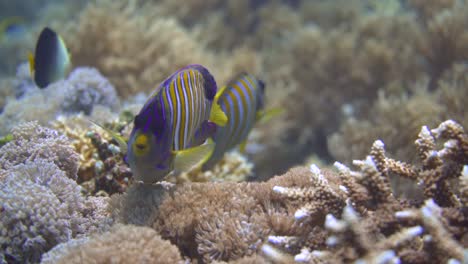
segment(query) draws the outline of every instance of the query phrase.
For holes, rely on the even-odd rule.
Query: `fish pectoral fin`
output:
[[[28,55],[29,66],[30,74],[31,78],[33,78],[34,71],[35,67],[35,60],[34,56],[32,52],[29,52]]]
[[[209,119],[214,123],[220,126],[225,126],[227,123],[228,119],[226,115],[222,110],[218,103],[220,97],[227,88],[227,86],[225,86],[218,90],[217,92],[212,103],[212,106]]]
[[[247,139],[243,141],[242,141],[239,146],[239,150],[243,155],[245,152],[247,143]]]
[[[175,156],[174,163],[174,167],[176,171],[181,172],[186,172],[190,171],[195,168],[200,166],[207,161],[212,154],[214,150],[215,142],[209,137],[204,144],[194,147],[187,149],[172,152]]]
[[[106,128],[103,126],[92,120],[88,119],[88,121],[95,125],[99,127],[111,135],[114,140],[116,140],[122,153],[125,154],[127,153],[127,143],[124,137],[123,137],[117,133],[117,132],[110,129]]]
[[[218,103],[214,102],[213,103],[211,109],[209,120],[216,124],[217,125],[221,126],[225,126],[227,123],[228,119],[226,115],[222,110]]]
[[[256,116],[256,121],[260,123],[265,123],[272,119],[273,118],[283,113],[284,111],[284,109],[280,107],[275,107],[267,110],[265,110],[257,111]]]

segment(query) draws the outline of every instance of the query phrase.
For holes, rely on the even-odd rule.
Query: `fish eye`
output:
[[[136,143],[135,146],[139,149],[143,150],[146,146],[146,145]]]
[[[135,139],[134,143],[133,144],[133,151],[134,151],[136,155],[140,156],[146,154],[149,150],[149,139],[147,135],[143,134],[139,134]]]

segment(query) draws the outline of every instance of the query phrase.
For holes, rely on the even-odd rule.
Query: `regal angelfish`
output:
[[[134,180],[146,183],[154,183],[161,180],[171,172],[188,170],[206,161],[213,151],[214,146],[213,142],[206,139],[214,134],[217,128],[225,125],[228,120],[217,103],[215,97],[217,90],[216,82],[207,69],[200,65],[190,65],[179,70],[163,82],[149,98],[134,120],[134,127],[129,138],[126,159],[134,175]]]
[[[217,97],[220,106],[227,116],[228,121],[225,127],[218,127],[213,138],[216,144],[213,152],[208,161],[203,164],[203,171],[208,169],[221,160],[225,152],[230,150],[240,144],[242,150],[245,146],[247,138],[256,121],[263,116],[264,98],[264,93],[265,87],[264,83],[253,76],[246,73],[242,73],[236,78],[229,82],[227,86],[221,89]]]

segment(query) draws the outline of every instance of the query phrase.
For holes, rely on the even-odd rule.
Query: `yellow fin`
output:
[[[218,92],[217,90],[217,92],[214,98],[213,104],[214,103],[218,103],[220,97],[224,92],[227,88],[227,86],[222,87]]]
[[[35,67],[35,60],[34,56],[32,52],[29,52],[28,55],[29,66],[30,74],[31,78],[33,78],[34,71]]]
[[[261,123],[265,123],[276,116],[277,116],[283,113],[284,109],[280,107],[276,107],[274,108],[270,108],[272,109],[258,111],[256,114],[256,118],[257,122]]]
[[[210,116],[209,120],[216,124],[217,125],[221,126],[225,126],[227,123],[228,119],[225,113],[224,113],[219,105],[219,104],[213,102],[211,109]]]
[[[126,154],[127,152],[127,143],[124,137],[123,137],[116,132],[110,129],[106,128],[98,123],[88,119],[90,122],[104,130],[111,135],[114,140],[116,140],[119,145],[120,149],[123,154]]]
[[[208,138],[206,142],[203,144],[192,148],[176,151],[173,152],[175,156],[174,163],[174,167],[177,172],[186,172],[190,171],[195,168],[198,167],[207,161],[213,153],[215,144],[211,138]]]
[[[216,94],[213,100],[209,120],[216,124],[220,126],[225,126],[227,123],[228,119],[226,115],[222,110],[218,103],[218,101],[220,97],[223,93],[226,90],[227,86],[225,86],[219,90]]]
[[[242,141],[239,146],[239,150],[243,155],[245,152],[247,143],[247,139],[243,141]]]

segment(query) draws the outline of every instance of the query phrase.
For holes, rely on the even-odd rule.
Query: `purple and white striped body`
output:
[[[179,70],[163,82],[157,90],[148,100],[135,118],[134,125],[128,144],[127,160],[137,181],[142,181],[146,183],[153,183],[162,179],[174,169],[174,159],[173,152],[182,150],[202,144],[208,137],[213,135],[217,126],[209,120],[212,103],[217,89],[215,80],[205,67],[198,65],[190,65]]]
[[[230,82],[220,96],[218,101],[221,108],[228,118],[228,123],[223,127],[217,127],[216,131],[213,137],[215,144],[215,148],[209,160],[204,163],[203,168],[205,170],[209,169],[220,160],[221,160],[225,152],[230,150],[246,140],[256,121],[258,111],[263,109],[264,91],[264,83],[253,76],[245,73],[242,73]]]

